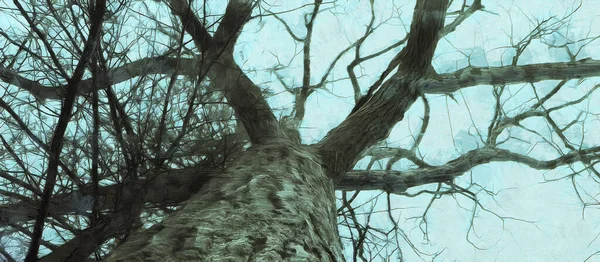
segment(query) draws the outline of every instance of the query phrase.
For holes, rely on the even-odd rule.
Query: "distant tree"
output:
[[[515,51],[509,65],[484,67],[469,66],[453,72],[437,73],[432,64],[438,40],[454,31],[474,13],[485,9],[480,0],[460,4],[445,0],[417,0],[406,37],[377,53],[363,54],[360,48],[377,28],[374,11],[363,36],[347,47],[323,75],[315,76],[310,67],[318,57],[311,57],[312,32],[320,13],[344,4],[317,0],[284,12],[271,11],[275,3],[247,0],[230,0],[223,12],[211,9],[216,3],[180,0],[160,1],[45,1],[4,3],[0,20],[9,19],[10,27],[0,30],[0,78],[3,90],[0,100],[0,172],[2,255],[11,262],[20,251],[30,261],[82,261],[88,259],[118,261],[344,261],[338,226],[350,231],[353,261],[403,257],[398,243],[402,230],[388,209],[393,230],[387,233],[360,221],[352,203],[360,190],[380,190],[391,195],[415,196],[406,190],[428,184],[437,184],[437,191],[423,190],[415,194],[432,194],[432,201],[442,195],[461,194],[478,201],[471,188],[460,187],[453,181],[476,166],[492,162],[511,161],[544,171],[577,163],[585,165],[584,170],[574,170],[571,177],[584,171],[599,179],[600,147],[569,138],[570,129],[598,116],[583,109],[567,123],[557,122],[552,114],[587,103],[596,86],[583,96],[550,107],[546,104],[572,79],[600,76],[600,60],[578,58],[578,51],[544,42],[553,47],[566,48],[570,61],[524,65],[518,60],[530,44],[566,26],[570,15],[539,21],[528,36],[509,47]],[[437,132],[427,129],[430,117],[429,94],[443,94],[456,101],[453,92],[477,85],[492,86],[493,116],[486,130],[478,130],[479,141],[457,158],[439,166],[426,162],[418,149],[423,136]],[[245,25],[259,19],[258,28],[266,23],[281,23],[293,39],[301,44],[302,84],[290,87],[279,71],[288,67],[283,63],[268,69],[274,79],[296,100],[279,119],[266,99],[275,94],[268,85],[256,83],[235,54],[236,42]],[[356,104],[345,119],[316,144],[303,143],[298,129],[305,118],[307,99],[318,90],[324,90],[336,80],[352,88]],[[382,143],[416,100],[424,105],[423,121],[410,148],[388,147]],[[559,156],[546,160],[501,147],[505,143],[520,139],[509,132],[518,129],[536,134],[557,150]],[[361,88],[354,69],[365,61],[402,47],[371,87]],[[505,111],[504,103],[509,84],[529,84],[536,94],[516,112]],[[355,51],[355,57],[347,66],[348,78],[330,77],[341,57]],[[301,36],[280,15],[291,12],[302,13],[304,32]],[[544,120],[550,132],[532,129],[523,123],[534,118]],[[551,91],[535,90],[535,83],[547,80],[560,80]],[[396,244],[393,255],[382,253],[377,238]],[[404,158],[415,166],[405,171],[393,170],[393,165]],[[372,159],[366,170],[354,170],[357,161],[365,157]],[[387,159],[385,169],[371,170],[374,162]],[[336,210],[335,189],[344,193]],[[19,250],[8,243],[21,242],[28,247]],[[586,44],[596,39],[588,37],[578,41]],[[372,0],[363,7],[374,8]]]

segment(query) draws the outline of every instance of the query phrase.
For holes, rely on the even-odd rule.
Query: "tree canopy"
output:
[[[43,261],[102,259],[140,232],[151,235],[164,218],[181,210],[181,205],[215,178],[220,177],[252,146],[280,139],[305,146],[318,157],[323,170],[335,183],[339,234],[347,261],[418,261],[559,260],[565,258],[590,261],[600,257],[598,215],[600,184],[600,98],[598,92],[600,28],[592,26],[599,3],[563,1],[420,0],[414,1],[279,1],[275,0],[185,1],[16,1],[0,3],[0,237],[0,258],[10,261],[39,258]]]

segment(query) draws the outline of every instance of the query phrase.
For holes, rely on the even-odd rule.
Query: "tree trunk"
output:
[[[184,203],[183,210],[175,213],[164,221],[143,232],[138,232],[115,250],[106,261],[343,261],[342,250],[336,224],[334,185],[331,179],[326,175],[316,154],[309,147],[292,143],[286,140],[277,138],[268,143],[250,148],[227,172],[213,179],[189,200]]]

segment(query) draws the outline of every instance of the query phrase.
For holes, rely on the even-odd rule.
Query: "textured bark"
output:
[[[451,73],[438,75],[440,81],[432,81],[424,92],[430,94],[450,94],[463,88],[480,85],[504,85],[522,83],[533,83],[548,80],[566,80],[591,77],[597,76],[600,71],[600,60],[584,59],[583,60],[572,62],[544,63],[528,65],[514,66],[490,67],[476,67],[470,66]]]
[[[343,261],[341,245],[337,231],[335,211],[334,185],[322,168],[320,161],[310,148],[294,144],[283,139],[275,139],[269,143],[253,147],[224,174],[213,179],[189,200],[185,202],[182,210],[167,218],[164,222],[145,231],[134,234],[113,252],[107,261]]]

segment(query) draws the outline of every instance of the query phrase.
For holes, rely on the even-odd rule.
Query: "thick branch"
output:
[[[455,31],[460,24],[461,24],[469,17],[477,11],[483,9],[483,5],[481,5],[481,0],[475,0],[473,4],[466,11],[460,12],[458,16],[450,23],[444,27],[444,29],[440,32],[441,36],[445,36],[450,33]],[[393,70],[397,68],[401,61],[401,53],[398,53],[389,63],[386,69],[384,70],[379,78],[370,88],[371,89],[379,87],[384,80]],[[402,40],[395,44],[400,44],[404,43],[404,40]]]
[[[392,193],[400,193],[411,187],[419,186],[431,183],[436,183],[450,181],[456,177],[460,176],[474,167],[478,165],[494,162],[514,162],[526,165],[534,169],[543,170],[554,169],[560,166],[574,163],[583,159],[583,158],[595,155],[600,151],[600,147],[591,148],[569,153],[555,159],[544,161],[503,149],[485,147],[473,150],[443,165],[439,166],[413,169],[404,171],[355,170],[347,173],[341,182],[336,185],[336,190],[383,190]]]
[[[179,64],[178,74],[192,76],[196,75],[198,69],[197,64],[194,59],[187,59],[185,58],[179,59],[168,57],[155,57],[153,58],[146,58],[135,61],[111,70],[108,73],[108,79],[99,79],[114,85],[131,79],[136,77],[155,74],[173,74]],[[56,100],[64,99],[64,91],[67,87],[67,84],[49,86],[43,85],[35,81],[30,80],[7,68],[0,67],[0,78],[2,81],[28,91],[39,100],[43,101],[47,99]],[[92,79],[90,78],[79,82],[77,86],[77,95],[87,94],[91,92],[92,84]]]
[[[203,53],[211,47],[212,37],[204,26],[195,15],[195,14],[190,8],[187,0],[171,0],[170,3],[170,7],[175,14],[180,17],[184,25],[186,32],[191,35],[198,49]]]
[[[244,25],[249,21],[255,2],[250,0],[229,0],[225,13],[213,39],[209,38],[202,24],[184,0],[172,0],[172,7],[185,25],[186,32],[191,35],[198,49],[203,51],[201,62],[202,66],[196,74],[202,79],[206,75],[221,86],[225,92],[225,96],[234,110],[237,118],[243,123],[252,143],[259,143],[278,135],[278,127],[277,120],[262,94],[261,89],[252,82],[235,62],[233,56],[233,48]]]
[[[244,25],[250,20],[252,12],[256,2],[253,0],[230,0],[226,8],[226,11],[214,37],[214,48],[220,52],[224,52],[230,55],[233,53],[234,44],[235,44]]]
[[[571,62],[546,63],[517,66],[489,67],[468,67],[449,73],[438,75],[438,81],[432,81],[423,92],[430,94],[448,94],[469,86],[484,85],[511,84],[537,82],[548,80],[567,80],[600,76],[600,60],[587,59],[571,63]],[[188,58],[155,57],[137,60],[109,71],[107,81],[112,84],[118,84],[136,77],[155,74],[173,74],[179,63],[179,74],[192,77],[197,74],[198,66],[196,60]],[[56,100],[64,98],[62,90],[66,89],[67,85],[47,86],[18,75],[18,73],[0,66],[0,78],[3,82],[8,83],[27,91],[42,101],[47,99]],[[88,94],[91,90],[92,79],[86,79],[79,83],[77,91],[79,95]]]
[[[419,0],[416,5],[407,45],[401,52],[399,70],[392,78],[384,83],[357,111],[352,114],[337,127],[331,130],[327,135],[317,146],[323,158],[324,165],[335,179],[339,181],[342,177],[353,165],[362,152],[379,141],[386,138],[395,124],[403,119],[405,113],[419,96],[419,89],[429,81],[425,77],[431,65],[431,61],[444,23],[448,1],[444,0]]]
[[[489,67],[467,67],[452,73],[438,75],[439,81],[432,81],[427,88],[423,90],[424,93],[433,94],[448,94],[459,90],[462,88],[479,85],[497,85],[540,82],[546,80],[567,80],[591,77],[600,76],[600,60],[587,59],[574,62],[546,63],[517,66]]]

